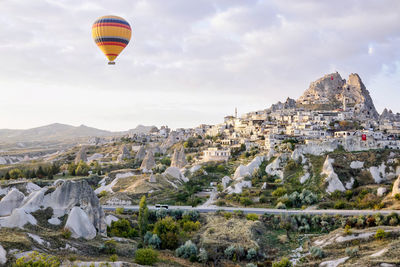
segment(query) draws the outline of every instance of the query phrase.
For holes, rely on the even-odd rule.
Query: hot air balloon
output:
[[[92,36],[94,40],[97,45],[109,60],[108,64],[112,65],[116,63],[114,61],[117,57],[128,44],[130,40],[131,36],[131,28],[128,22],[124,19],[117,16],[109,15],[98,18],[94,23],[92,27]]]

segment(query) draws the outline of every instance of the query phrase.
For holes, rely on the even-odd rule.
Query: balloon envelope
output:
[[[92,27],[92,36],[95,42],[108,59],[110,61],[109,64],[113,62],[122,51],[128,44],[130,40],[131,36],[131,28],[128,22],[124,19],[120,17],[116,16],[109,15],[98,18],[94,23]]]

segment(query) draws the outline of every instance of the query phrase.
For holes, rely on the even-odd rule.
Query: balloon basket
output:
[[[114,61],[110,61],[109,60],[108,65],[115,65],[115,62]]]

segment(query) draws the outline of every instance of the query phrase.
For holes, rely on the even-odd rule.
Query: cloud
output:
[[[295,1],[290,0],[252,1],[205,0],[201,1],[172,0],[130,1],[83,1],[27,0],[15,1],[5,0],[0,3],[2,11],[0,34],[4,37],[0,45],[3,63],[0,67],[0,86],[7,101],[0,109],[0,123],[5,127],[23,128],[50,121],[95,125],[103,128],[122,129],[130,128],[139,123],[167,124],[173,127],[195,126],[199,122],[218,122],[237,105],[242,112],[264,108],[277,101],[300,96],[311,82],[327,72],[338,71],[344,76],[352,72],[359,73],[373,97],[379,98],[377,105],[380,110],[387,106],[395,109],[396,104],[390,94],[398,92],[396,77],[399,73],[400,43],[400,2],[395,0],[319,1],[315,0]],[[108,66],[104,57],[91,39],[91,25],[96,18],[106,14],[116,14],[126,18],[134,28],[131,43],[122,53],[115,66]],[[31,113],[20,108],[18,98],[32,91]],[[378,81],[384,85],[386,94],[381,96]],[[52,103],[65,103],[65,109],[58,109]],[[103,118],[116,117],[111,126]],[[10,115],[16,116],[15,120],[9,120]]]

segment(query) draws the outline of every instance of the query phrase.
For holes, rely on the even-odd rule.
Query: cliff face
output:
[[[352,109],[356,115],[362,116],[364,117],[377,119],[379,117],[369,93],[358,74],[350,74],[350,75],[347,81],[341,77],[339,73],[328,74],[321,78],[311,83],[309,88],[304,93],[297,101],[297,104],[303,106],[308,107],[311,109],[332,109],[343,108],[346,102],[346,109]]]

